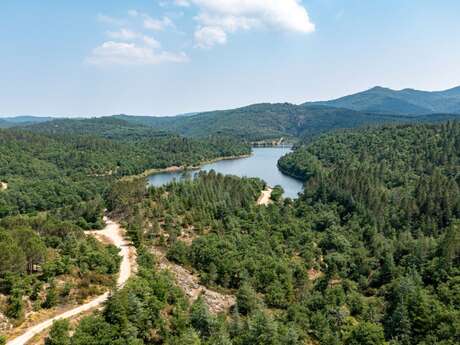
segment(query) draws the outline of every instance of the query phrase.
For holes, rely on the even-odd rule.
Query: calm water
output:
[[[200,169],[205,171],[214,170],[219,173],[225,174],[236,175],[242,177],[257,177],[267,182],[269,186],[281,185],[285,191],[285,197],[296,198],[298,193],[302,191],[303,187],[302,182],[281,173],[277,167],[277,161],[284,155],[290,152],[290,148],[254,148],[252,157],[232,160],[221,161],[205,165]],[[149,177],[149,184],[155,186],[161,186],[167,184],[175,179],[180,180],[183,175],[182,171],[174,173],[162,173],[153,175]]]

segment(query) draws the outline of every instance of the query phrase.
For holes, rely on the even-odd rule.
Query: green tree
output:
[[[45,300],[42,305],[42,307],[48,309],[52,308],[56,306],[58,302],[58,294],[54,280],[52,280],[49,287],[48,287],[46,296]]]
[[[238,311],[244,315],[250,314],[256,309],[258,305],[258,301],[256,293],[249,283],[243,283],[236,293],[236,299],[237,303]]]
[[[377,324],[366,322],[362,322],[357,325],[352,329],[345,342],[346,345],[386,345],[382,326]]]
[[[213,318],[209,312],[208,308],[202,296],[200,296],[193,304],[191,308],[190,315],[190,320],[191,324],[195,330],[199,333],[202,338],[207,338],[213,333],[215,322]]]
[[[0,274],[4,274],[8,272],[17,273],[21,273],[26,271],[27,263],[26,257],[21,249],[15,242],[11,241],[6,241],[4,242],[0,242]]]
[[[59,320],[54,322],[52,327],[48,336],[45,340],[45,345],[70,345],[70,325],[68,320]]]

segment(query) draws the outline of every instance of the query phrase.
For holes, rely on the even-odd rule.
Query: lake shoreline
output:
[[[130,180],[142,178],[146,178],[157,174],[168,173],[175,173],[185,171],[193,171],[201,169],[205,165],[215,163],[221,161],[233,160],[237,160],[246,158],[250,158],[253,154],[252,152],[251,154],[247,154],[234,156],[225,156],[203,161],[197,165],[191,166],[171,166],[164,168],[154,168],[145,170],[143,173],[136,175],[126,176],[121,179],[124,180]]]
[[[248,156],[244,155],[236,157],[224,157],[224,159],[213,159],[210,165],[208,162],[202,162],[202,165],[193,167],[190,166],[186,168],[178,166],[165,169],[159,169],[148,172],[156,174],[149,174],[148,181],[149,186],[160,187],[165,185],[175,180],[179,181],[185,177],[182,172],[188,170],[193,177],[198,171],[209,171],[213,170],[221,174],[252,178],[259,178],[267,183],[267,186],[274,186],[278,185],[282,186],[285,192],[284,196],[294,199],[298,197],[298,194],[302,192],[304,186],[302,181],[285,174],[278,168],[277,163],[279,159],[290,152],[291,150],[287,148],[272,147],[274,148],[253,148],[252,155]]]
[[[305,183],[309,180],[299,175],[297,175],[284,168],[278,163],[277,166],[280,172],[284,174],[285,175],[302,182]]]

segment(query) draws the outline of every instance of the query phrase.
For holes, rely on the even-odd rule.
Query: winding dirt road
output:
[[[99,240],[103,242],[110,242],[119,248],[122,259],[120,267],[119,276],[117,280],[117,286],[120,288],[124,286],[129,278],[134,273],[136,256],[134,248],[130,245],[128,241],[124,239],[124,232],[118,223],[116,223],[105,217],[106,226],[103,230],[86,232],[86,234],[95,236]],[[59,320],[72,318],[84,312],[89,311],[98,307],[108,299],[110,293],[106,291],[106,293],[85,304],[68,311],[62,314],[47,320],[27,329],[24,334],[8,342],[7,345],[25,345],[34,337],[52,326],[53,322]]]

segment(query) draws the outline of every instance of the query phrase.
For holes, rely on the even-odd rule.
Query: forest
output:
[[[55,322],[45,342],[49,345],[106,344],[305,345],[359,345],[455,345],[460,340],[460,123],[386,125],[378,127],[324,134],[316,139],[300,141],[294,152],[278,161],[282,171],[305,181],[305,192],[296,200],[280,197],[281,189],[277,187],[268,206],[259,206],[256,202],[266,185],[261,179],[225,176],[212,171],[160,187],[146,187],[145,178],[120,179],[149,169],[174,165],[191,165],[220,156],[246,154],[251,149],[245,144],[229,137],[188,139],[115,120],[98,128],[98,121],[46,126],[39,130],[11,129],[1,131],[0,180],[9,186],[0,193],[0,285],[4,308],[0,311],[20,323],[29,305],[36,309],[48,308],[70,300],[78,301],[112,286],[119,260],[116,249],[83,235],[83,230],[103,227],[101,219],[104,209],[121,222],[138,251],[138,274],[123,288],[115,291],[101,311],[85,317],[76,325],[65,321]],[[157,252],[165,253],[166,260],[184,268],[199,278],[199,284],[214,291],[234,297],[236,303],[222,313],[212,313],[203,295],[191,301],[173,274],[162,271]]]
[[[8,189],[0,194],[0,216],[62,208],[66,209],[71,208],[71,212],[63,211],[90,223],[89,227],[94,226],[94,220],[86,215],[85,203],[101,200],[105,190],[115,179],[126,176],[139,174],[149,169],[164,168],[171,166],[195,166],[206,160],[229,156],[237,156],[250,153],[250,147],[232,139],[211,137],[199,140],[183,138],[179,136],[155,132],[147,128],[128,125],[122,121],[108,122],[96,120],[80,121],[63,120],[64,125],[51,124],[46,130],[39,126],[32,131],[21,129],[0,130],[0,180],[8,185]]]
[[[85,230],[101,229],[104,225],[102,217],[106,206],[106,195],[114,183],[122,177],[139,174],[149,169],[160,169],[175,165],[180,166],[193,166],[207,160],[250,153],[250,147],[228,138],[187,139],[174,135],[156,132],[149,128],[128,125],[122,121],[65,121],[61,124],[42,127],[40,123],[36,129],[16,128],[0,130],[0,271],[0,333],[3,333],[3,316],[9,319],[7,325],[18,326],[34,313],[64,305],[78,304],[113,288],[120,261],[117,248],[101,244],[95,239],[84,234]]]
[[[412,125],[390,126],[325,135],[279,161],[283,170],[306,180],[305,193],[297,200],[279,199],[267,207],[257,206],[255,202],[264,183],[260,180],[223,176],[214,172],[200,174],[196,179],[145,190],[142,181],[119,182],[108,194],[109,209],[123,219],[129,234],[141,253],[142,272],[132,284],[114,295],[102,313],[83,320],[76,329],[70,344],[81,344],[89,338],[96,344],[122,343],[137,344],[328,344],[454,345],[460,342],[460,209],[458,194],[460,171],[460,124],[455,121],[436,125]],[[237,303],[225,314],[212,315],[201,297],[191,304],[175,286],[171,277],[158,272],[158,262],[146,252],[164,249],[168,259],[189,269],[200,277],[200,283],[218,291],[234,294]],[[55,325],[56,339],[60,329],[68,335],[69,325]]]
[[[309,104],[299,105],[287,103],[279,103],[275,104],[263,103],[229,110],[213,111],[186,116],[168,117],[143,117],[120,115],[112,117],[134,124],[148,126],[157,130],[162,130],[175,133],[179,133],[188,137],[205,137],[211,134],[229,136],[251,142],[284,137],[294,141],[306,139],[310,140],[318,135],[336,130],[374,126],[383,124],[436,122],[457,119],[459,115],[447,113],[443,114],[428,112],[414,117],[396,112],[384,113],[377,111],[361,111],[324,105]]]

